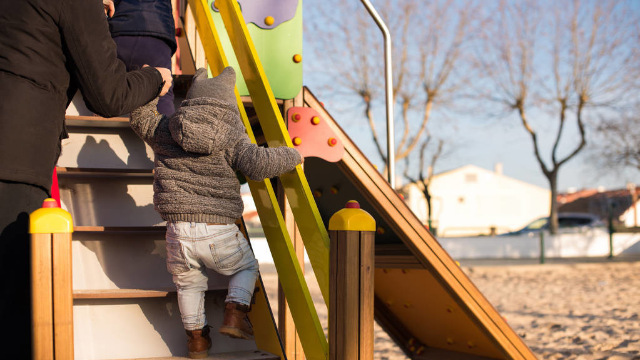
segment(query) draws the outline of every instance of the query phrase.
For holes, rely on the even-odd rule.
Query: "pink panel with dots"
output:
[[[344,152],[343,144],[317,111],[311,108],[303,107],[294,107],[289,109],[287,114],[288,122],[288,130],[295,148],[305,157],[318,157],[330,162],[336,162],[342,159]]]

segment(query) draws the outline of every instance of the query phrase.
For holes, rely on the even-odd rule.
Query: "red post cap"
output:
[[[58,205],[56,200],[52,198],[48,198],[43,201],[42,208],[58,208]]]
[[[358,202],[354,200],[351,200],[346,203],[345,208],[352,208],[359,209],[360,207],[359,203]]]

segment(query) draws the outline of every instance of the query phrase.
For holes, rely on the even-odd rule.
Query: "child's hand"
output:
[[[170,69],[159,67],[154,68],[159,71],[163,79],[163,87],[159,95],[160,96],[164,96],[170,90],[173,80]],[[148,67],[150,66],[146,64],[141,67]]]
[[[111,17],[113,16],[115,12],[115,8],[113,0],[103,0],[105,15]]]

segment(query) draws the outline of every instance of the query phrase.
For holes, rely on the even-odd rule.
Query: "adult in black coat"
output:
[[[3,278],[0,296],[0,312],[2,359],[31,359],[28,214],[38,208],[49,194],[53,169],[60,153],[60,140],[67,135],[64,126],[65,110],[78,87],[89,109],[102,116],[111,117],[126,113],[167,92],[171,84],[171,70],[151,67],[127,73],[124,64],[116,58],[116,46],[110,36],[102,2],[98,0],[0,0],[0,107],[0,273]]]

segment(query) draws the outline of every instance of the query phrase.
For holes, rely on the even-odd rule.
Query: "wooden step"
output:
[[[84,115],[65,115],[66,122],[66,126],[71,127],[88,127],[111,128],[130,128],[129,117],[118,117],[106,118],[98,116]],[[249,96],[243,96],[241,97],[244,107],[253,108],[253,102]],[[276,99],[276,103],[281,106],[285,101],[281,99]]]
[[[105,168],[83,168],[61,167],[56,167],[59,178],[60,177],[131,177],[153,177],[153,169],[139,169]]]
[[[132,226],[116,227],[94,226],[74,226],[74,233],[93,233],[116,234],[162,234],[166,233],[166,226],[138,226],[134,227]]]
[[[73,290],[73,299],[126,299],[149,298],[163,298],[176,294],[176,288],[171,289],[157,290],[129,289],[102,289],[80,290]],[[227,290],[227,286],[209,289],[208,292],[214,292],[225,291]]]
[[[66,126],[71,127],[96,127],[119,128],[129,128],[129,117],[121,117],[105,118],[98,116],[65,115],[66,122]]]
[[[375,268],[418,269],[423,269],[424,267],[419,261],[404,244],[376,244],[375,249]]]
[[[258,350],[251,350],[247,351],[230,352],[226,353],[212,354],[205,358],[205,360],[280,360],[280,357],[264,351]],[[188,360],[188,358],[182,357],[162,357],[160,358],[143,358],[129,359],[132,360]]]

